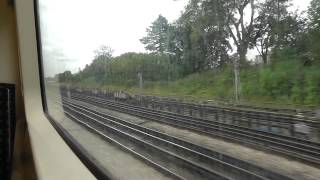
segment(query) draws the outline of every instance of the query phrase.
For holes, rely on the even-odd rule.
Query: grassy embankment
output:
[[[297,63],[285,61],[266,67],[247,67],[242,69],[241,76],[241,82],[242,102],[254,105],[269,104],[269,106],[287,107],[289,103],[292,106],[298,105],[309,106],[316,106],[320,105],[320,70],[319,66],[314,66],[306,67]],[[78,83],[74,84],[75,86],[116,90],[122,90],[127,92],[163,96],[175,97],[199,100],[217,100],[221,99],[228,100],[232,100],[234,95],[233,79],[233,72],[231,67],[226,67],[217,72],[213,72],[212,70],[190,75],[184,78],[169,82],[144,82],[144,88],[140,89],[137,85],[129,86],[119,84],[115,85],[108,85],[97,82],[92,78],[88,78]]]

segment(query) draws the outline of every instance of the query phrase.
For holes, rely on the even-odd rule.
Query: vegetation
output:
[[[244,100],[272,101],[289,103],[313,105],[320,105],[320,0],[313,0],[306,16],[300,13],[288,11],[291,1],[265,0],[261,1],[255,0],[227,1],[221,0],[190,0],[181,16],[174,23],[169,23],[166,18],[160,15],[147,30],[146,36],[140,40],[145,46],[149,53],[126,53],[116,57],[112,57],[112,49],[105,46],[96,51],[96,55],[92,63],[77,73],[73,74],[69,71],[56,75],[60,82],[81,86],[120,89],[125,89],[132,92],[155,93],[162,95],[169,95],[174,94],[178,96],[187,95],[210,99],[215,98],[240,98]],[[247,53],[249,49],[255,49],[261,59],[261,63],[247,60]]]

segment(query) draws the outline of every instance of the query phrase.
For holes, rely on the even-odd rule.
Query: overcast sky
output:
[[[145,52],[144,47],[139,41],[146,33],[146,28],[161,14],[167,18],[171,22],[178,18],[188,1],[188,0],[128,0],[39,0],[40,6],[40,20],[44,62],[45,76],[53,76],[54,74],[69,70],[76,72],[79,68],[83,69],[86,64],[90,64],[93,58],[95,49],[102,45],[107,45],[114,49],[114,55],[116,56],[126,52]],[[293,0],[294,5],[300,9],[305,10],[308,6],[311,0]]]

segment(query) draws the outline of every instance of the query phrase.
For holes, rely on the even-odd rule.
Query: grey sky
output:
[[[108,45],[114,49],[114,55],[119,55],[126,52],[145,52],[143,45],[138,41],[145,35],[145,31],[160,13],[164,16],[171,22],[178,18],[185,5],[187,4],[188,0],[181,0],[177,1],[171,0],[81,0],[39,0],[40,4],[40,20],[42,37],[45,74],[47,76],[52,76],[57,73],[67,70],[76,71],[92,61],[94,55],[93,51],[101,45]],[[308,7],[310,0],[293,0],[294,6],[304,10]]]

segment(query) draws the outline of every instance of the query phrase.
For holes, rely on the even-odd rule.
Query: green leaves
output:
[[[319,30],[320,24],[320,1],[318,0],[312,0],[311,2],[308,10],[309,18],[311,22],[310,24],[313,29],[317,29],[318,28]]]
[[[94,51],[95,55],[95,59],[110,59],[112,56],[114,50],[110,47],[105,45],[103,45],[99,47],[100,48]]]
[[[161,53],[161,54],[168,50],[168,33],[169,25],[167,19],[161,15],[159,15],[159,16],[146,31],[147,33],[147,35],[141,39],[139,40],[145,45],[145,49],[150,51],[153,52]]]

